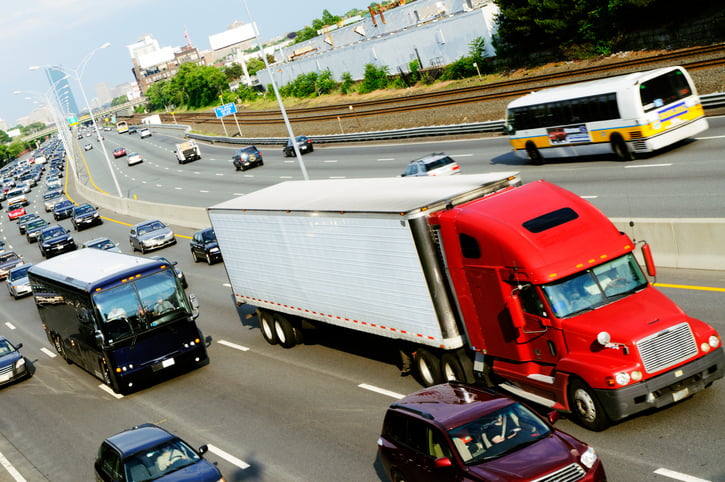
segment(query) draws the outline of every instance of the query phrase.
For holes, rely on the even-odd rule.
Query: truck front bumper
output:
[[[640,383],[617,389],[598,389],[594,390],[611,420],[619,420],[650,408],[658,408],[674,403],[695,393],[703,390],[716,380],[722,378],[725,374],[725,353],[721,345],[716,350],[689,363],[671,370],[658,376]]]

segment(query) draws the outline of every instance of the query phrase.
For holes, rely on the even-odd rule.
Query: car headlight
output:
[[[592,447],[588,447],[586,451],[582,454],[580,458],[580,462],[589,469],[596,463],[598,457],[595,451]]]
[[[218,247],[215,247],[210,249],[210,253],[216,253],[220,251]]]
[[[16,361],[15,365],[15,369],[18,369],[24,366],[25,364],[25,359],[22,357]]]

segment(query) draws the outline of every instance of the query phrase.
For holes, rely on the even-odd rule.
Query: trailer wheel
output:
[[[441,364],[439,358],[424,348],[418,348],[414,356],[414,361],[417,375],[420,383],[427,387],[441,383],[442,379],[441,372]]]
[[[474,383],[473,364],[469,357],[467,357],[465,353],[457,352],[453,353],[446,353],[441,357],[442,377],[444,381],[458,381],[466,383]]]
[[[589,386],[579,379],[574,379],[569,386],[569,405],[576,422],[588,429],[595,431],[600,431],[606,429],[611,423],[600,402]]]
[[[527,142],[525,148],[528,156],[531,161],[533,165],[540,165],[544,164],[544,159],[539,150],[533,142]]]
[[[274,327],[274,319],[273,314],[265,310],[257,310],[257,315],[259,322],[260,327],[263,337],[268,343],[273,345],[278,343],[279,340],[277,338]]]
[[[295,328],[289,320],[283,315],[278,313],[274,315],[274,331],[280,345],[285,348],[293,348],[296,344],[297,337],[295,333]]]

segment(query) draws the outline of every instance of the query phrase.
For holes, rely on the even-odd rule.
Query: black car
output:
[[[46,258],[50,258],[56,255],[67,252],[72,251],[77,249],[77,245],[74,240],[69,234],[68,230],[59,225],[51,225],[41,229],[38,238],[38,245],[42,256]]]
[[[297,136],[295,140],[299,148],[300,153],[303,154],[314,151],[312,140],[306,136]],[[286,157],[294,157],[295,155],[294,145],[290,139],[288,139],[286,144],[283,149],[283,152]]]
[[[194,233],[190,242],[191,255],[195,263],[203,259],[210,265],[218,261],[222,261],[222,256],[213,228],[207,228]]]
[[[142,424],[109,437],[103,441],[98,451],[94,466],[97,481],[147,481],[159,479],[179,481],[184,480],[192,480],[200,482],[217,482],[224,479],[216,466],[204,458],[203,454],[209,449],[205,444],[195,450],[177,436],[153,424]]]
[[[56,221],[68,218],[72,215],[74,204],[70,201],[66,199],[56,203],[53,209],[53,216]]]
[[[71,222],[74,228],[74,230],[79,231],[82,229],[96,225],[103,224],[103,220],[98,213],[97,208],[87,203],[74,207],[71,216]]]
[[[237,150],[232,158],[233,164],[237,171],[244,171],[250,168],[263,165],[263,157],[260,151],[255,146],[251,145]]]

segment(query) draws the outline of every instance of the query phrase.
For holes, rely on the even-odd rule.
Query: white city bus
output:
[[[507,106],[506,129],[512,146],[517,156],[530,159],[534,164],[542,164],[546,158],[565,157],[614,153],[621,160],[632,160],[635,153],[649,153],[705,131],[708,126],[701,103],[689,74],[681,67],[670,67],[536,91],[513,101]]]
[[[120,135],[122,133],[127,133],[129,129],[126,121],[118,121],[116,125],[117,131]]]

